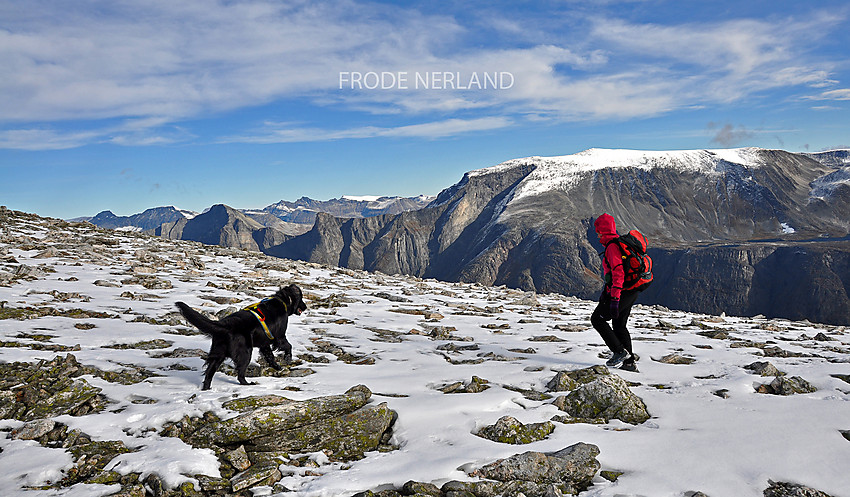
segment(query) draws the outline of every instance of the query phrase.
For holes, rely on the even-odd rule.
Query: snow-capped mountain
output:
[[[382,196],[345,196],[325,201],[314,200],[304,196],[295,202],[281,201],[261,209],[238,209],[241,213],[267,228],[273,228],[289,235],[301,234],[311,227],[318,212],[326,213],[339,217],[348,217],[357,218],[399,213],[419,209],[427,205],[434,197],[422,195],[414,197]],[[175,223],[195,218],[199,213],[170,207],[157,207],[129,216],[117,216],[110,211],[104,211],[91,218],[78,218],[71,221],[87,221],[100,227],[111,229],[124,228],[137,228],[141,231],[171,231]],[[201,214],[205,214],[211,209],[207,209]]]
[[[312,225],[318,213],[325,213],[342,218],[358,218],[371,217],[386,214],[397,214],[408,211],[417,210],[426,206],[435,198],[424,195],[413,197],[385,196],[355,196],[345,195],[339,198],[321,201],[303,197],[294,202],[282,201],[265,207],[261,212],[272,214],[284,221],[302,224]],[[252,211],[250,215],[259,211]]]
[[[591,221],[604,211],[614,216],[622,233],[637,228],[649,237],[656,269],[656,283],[641,297],[646,301],[693,311],[772,315],[842,323],[850,322],[850,299],[846,290],[850,264],[850,242],[843,240],[850,232],[850,190],[840,152],[817,156],[751,148],[727,150],[665,151],[658,152],[593,149],[571,156],[523,158],[467,173],[458,183],[445,190],[425,209],[377,219],[342,219],[320,214],[312,230],[267,251],[274,255],[348,267],[456,281],[472,281],[590,298],[600,290],[598,246]]]
[[[145,231],[159,228],[162,224],[176,222],[182,219],[191,219],[197,215],[195,212],[176,208],[172,206],[166,207],[159,207],[148,209],[141,213],[128,216],[118,216],[110,211],[104,211],[91,218],[81,218],[76,220],[84,220],[103,228],[111,229],[124,228],[138,228],[138,230]]]

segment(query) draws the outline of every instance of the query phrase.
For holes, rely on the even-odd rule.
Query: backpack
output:
[[[637,230],[631,230],[628,234],[620,236],[609,243],[617,243],[623,255],[623,265],[625,276],[623,287],[624,291],[629,290],[642,291],[648,287],[652,281],[653,277],[652,270],[652,259],[645,253],[648,246],[647,239],[644,235]],[[610,277],[610,271],[606,279],[607,281]],[[610,284],[610,280],[605,282]]]

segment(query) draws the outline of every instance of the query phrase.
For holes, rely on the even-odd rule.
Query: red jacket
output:
[[[605,289],[613,299],[619,299],[621,295],[624,282],[625,274],[622,263],[623,259],[623,254],[618,244],[610,242],[619,236],[617,232],[614,218],[607,214],[603,214],[594,221],[594,226],[601,243],[606,246],[603,259],[603,266],[604,276],[611,275],[610,284],[607,283],[608,279],[606,276],[606,285]]]

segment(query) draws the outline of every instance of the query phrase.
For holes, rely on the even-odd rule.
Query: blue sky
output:
[[[432,195],[460,180],[464,172],[523,156],[572,154],[592,147],[661,150],[755,146],[801,152],[850,147],[850,8],[845,1],[696,1],[664,0],[402,2],[235,0],[0,0],[0,205],[61,219],[90,215],[108,209],[122,216],[165,204],[200,211],[218,202],[249,209],[306,196],[322,200],[348,195]]]

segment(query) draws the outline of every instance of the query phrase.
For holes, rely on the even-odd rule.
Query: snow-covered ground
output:
[[[336,496],[414,480],[434,483],[470,479],[462,469],[530,450],[548,453],[582,441],[599,446],[602,468],[625,473],[613,482],[597,477],[585,496],[681,496],[696,490],[711,496],[761,496],[769,480],[801,483],[836,496],[850,496],[850,441],[840,433],[850,429],[850,384],[833,375],[850,375],[850,329],[804,322],[700,315],[637,305],[630,321],[640,373],[615,370],[646,403],[653,418],[637,427],[617,421],[601,424],[560,424],[546,440],[523,446],[502,445],[472,434],[508,414],[525,423],[546,421],[561,413],[550,401],[529,400],[515,389],[543,391],[555,373],[604,363],[606,348],[588,322],[594,303],[556,295],[533,295],[507,289],[365,273],[274,259],[258,254],[155,239],[133,234],[16,218],[0,226],[0,271],[11,273],[26,265],[38,279],[0,287],[0,297],[6,308],[47,305],[58,309],[80,308],[114,315],[112,319],[74,319],[66,317],[0,320],[0,341],[21,343],[21,347],[0,347],[0,362],[51,360],[58,352],[31,349],[32,335],[51,335],[50,344],[80,347],[74,353],[80,363],[117,371],[131,363],[162,375],[127,386],[85,376],[114,403],[101,413],[57,419],[97,440],[120,440],[138,451],[120,456],[122,470],[159,473],[172,485],[197,473],[217,474],[217,461],[211,453],[156,434],[164,423],[211,410],[224,417],[221,403],[236,397],[274,393],[296,399],[341,393],[360,383],[374,391],[372,402],[386,402],[399,414],[394,430],[395,451],[372,454],[351,464],[326,463],[308,473],[284,467],[282,484],[304,496]],[[288,336],[296,353],[327,357],[329,363],[305,362],[316,374],[298,378],[259,377],[253,386],[239,386],[234,377],[217,373],[210,391],[200,391],[202,359],[155,357],[178,348],[207,349],[210,341],[202,336],[175,334],[186,327],[142,322],[139,318],[172,319],[176,300],[210,312],[247,305],[290,281],[302,286],[311,309],[290,321]],[[59,479],[72,462],[68,452],[0,435],[0,495],[109,495],[119,487],[81,484],[63,490],[23,490]],[[774,379],[756,376],[742,366],[767,360],[789,376],[800,376],[818,388],[815,393],[781,396],[757,393],[756,386]],[[475,376],[488,380],[492,387],[480,393],[443,394],[438,387]],[[316,341],[328,341],[350,353],[374,359],[351,365],[316,349]],[[149,289],[127,281],[136,273],[170,282],[172,289]],[[157,350],[103,348],[158,339],[171,343]],[[455,340],[435,339],[428,335],[434,326],[448,327]],[[674,353],[693,360],[692,364],[669,364],[657,360]],[[710,338],[698,332],[725,330],[729,338]],[[24,423],[12,420],[0,420],[6,431]],[[155,399],[155,403],[132,402],[141,398]],[[191,369],[174,369],[175,362]]]

